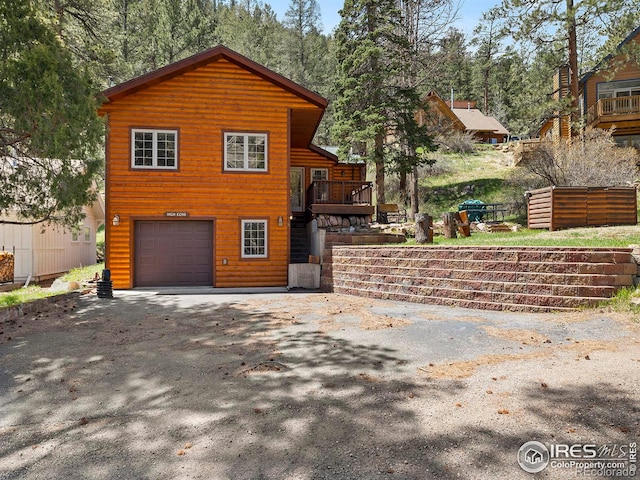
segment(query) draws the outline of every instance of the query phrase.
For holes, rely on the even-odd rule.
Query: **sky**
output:
[[[458,19],[455,24],[456,27],[470,35],[477,24],[483,12],[500,3],[500,0],[462,0]],[[325,33],[330,33],[338,24],[340,19],[339,11],[344,4],[343,0],[317,0],[320,7]],[[265,0],[264,3],[271,5],[281,21],[284,19],[284,15],[289,6],[289,0]]]

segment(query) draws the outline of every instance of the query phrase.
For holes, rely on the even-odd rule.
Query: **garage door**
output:
[[[136,221],[135,226],[135,255],[134,274],[135,286],[213,286],[213,221]]]

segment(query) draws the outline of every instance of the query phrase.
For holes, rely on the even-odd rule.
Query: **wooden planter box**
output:
[[[636,189],[632,187],[548,187],[527,192],[528,198],[528,228],[535,229],[547,228],[551,230],[574,227],[617,225],[637,225],[637,202]]]

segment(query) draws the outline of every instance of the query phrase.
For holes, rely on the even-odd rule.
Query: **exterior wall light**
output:
[[[115,214],[112,220],[112,225],[115,226],[119,226],[120,224],[120,218],[118,214]]]
[[[278,216],[278,226],[283,226],[283,218],[282,216]]]

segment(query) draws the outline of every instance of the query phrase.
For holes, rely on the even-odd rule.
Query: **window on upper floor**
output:
[[[597,95],[598,99],[623,97],[628,96],[635,96],[640,95],[640,79],[630,80],[618,81],[599,83],[597,86]]]
[[[132,139],[131,144],[131,167],[138,169],[165,169],[176,170],[178,165],[178,134],[177,130],[133,129],[132,129],[131,134]]]
[[[251,171],[266,172],[268,167],[268,155],[267,134],[255,133],[244,133],[226,132],[224,135],[224,171]]]

